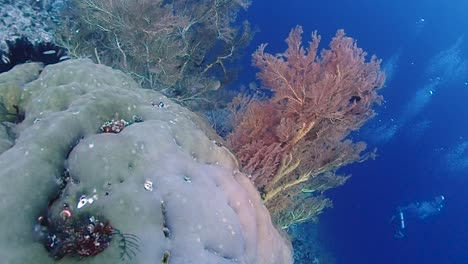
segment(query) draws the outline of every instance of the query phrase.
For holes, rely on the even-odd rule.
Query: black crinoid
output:
[[[113,230],[113,234],[118,241],[118,245],[120,250],[120,258],[123,260],[127,259],[129,260],[136,256],[137,252],[140,252],[139,248],[139,244],[140,240],[139,237],[133,234],[125,233],[123,233],[119,230],[114,228]]]

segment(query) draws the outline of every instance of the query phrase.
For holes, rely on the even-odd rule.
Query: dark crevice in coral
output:
[[[32,44],[27,38],[23,37],[12,41],[7,41],[9,53],[0,52],[0,73],[8,71],[16,65],[28,62],[41,62],[46,65],[50,64],[54,64],[60,62],[60,58],[66,54],[65,50],[51,43],[47,43],[41,42],[42,43]]]
[[[84,140],[84,136],[80,136],[82,135],[76,137],[76,138],[70,146],[66,155],[65,160],[68,160],[70,155],[72,151],[79,143],[83,138]]]
[[[13,122],[16,124],[18,124],[22,122],[25,118],[25,113],[22,111],[20,109],[18,105],[13,105],[13,107],[15,110],[15,112],[13,113],[7,113],[7,116],[13,116],[14,118]]]
[[[170,238],[170,230],[167,224],[167,211],[165,207],[165,204],[162,200],[161,203],[161,211],[163,219],[162,228],[163,233],[166,238]]]
[[[226,260],[230,260],[230,261],[234,260],[234,257],[232,256],[228,256],[221,253],[219,251],[212,247],[208,246],[205,245],[204,250],[205,250],[210,253]]]
[[[8,122],[2,122],[1,124],[6,130],[7,136],[8,134],[8,139],[11,140],[12,146],[14,145],[14,141],[18,138],[17,137],[16,125],[12,123]]]

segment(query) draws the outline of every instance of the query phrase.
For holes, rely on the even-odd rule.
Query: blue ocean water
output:
[[[310,236],[319,239],[323,247],[330,251],[338,263],[468,263],[468,75],[468,21],[466,17],[468,2],[464,1],[417,0],[413,1],[393,0],[339,0],[321,1],[299,0],[278,1],[255,0],[248,12],[247,18],[260,29],[251,46],[250,54],[260,43],[270,43],[266,51],[273,53],[284,51],[287,45],[283,42],[292,26],[303,25],[305,40],[313,30],[319,30],[324,48],[339,27],[358,41],[358,45],[370,54],[375,54],[383,60],[382,64],[387,74],[387,83],[381,91],[386,101],[377,109],[377,116],[352,137],[368,142],[370,149],[377,147],[378,159],[346,167],[342,172],[354,175],[344,186],[328,192],[334,202],[334,208],[328,210],[322,215],[316,228],[318,233]],[[423,219],[406,217],[404,238],[395,238],[395,225],[389,221],[396,212],[398,207],[417,202],[431,201],[440,194],[446,197],[440,212]],[[254,78],[255,70],[245,70],[243,77],[246,81]],[[302,232],[307,232],[307,227],[303,227]]]

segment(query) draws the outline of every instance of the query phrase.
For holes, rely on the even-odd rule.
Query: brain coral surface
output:
[[[0,133],[0,248],[1,264],[87,263],[111,264],[126,263],[169,263],[173,264],[202,263],[292,263],[289,243],[275,230],[257,192],[245,175],[240,173],[232,154],[218,143],[208,127],[197,115],[176,104],[157,92],[143,89],[125,74],[102,65],[97,65],[88,60],[70,60],[43,68],[37,64],[20,65],[9,72],[0,75],[0,107],[3,111]],[[75,222],[83,216],[108,220],[114,230],[126,235],[119,236],[114,233],[107,248],[95,256],[85,257],[67,255],[54,259],[46,249],[45,244],[52,248],[65,242],[52,238],[50,222],[65,221]],[[101,126],[112,119],[129,121],[128,125],[117,133],[102,133]],[[17,108],[24,113],[24,119],[13,121],[12,110]],[[128,244],[121,246],[126,237]]]

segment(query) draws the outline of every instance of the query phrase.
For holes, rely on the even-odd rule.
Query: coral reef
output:
[[[8,42],[15,42],[17,39],[25,37],[33,44],[44,43],[49,43],[54,41],[53,25],[58,20],[56,20],[59,10],[65,1],[59,0],[2,0],[0,3],[1,7],[0,12],[0,52],[7,53],[9,52]]]
[[[5,114],[0,116],[2,151],[0,157],[0,216],[0,255],[4,264],[48,264],[59,258],[58,263],[114,264],[119,263],[256,263],[275,264],[292,263],[291,247],[287,239],[283,238],[274,227],[257,191],[246,176],[240,172],[236,161],[232,154],[224,147],[204,119],[173,102],[157,92],[143,89],[127,75],[103,65],[97,65],[88,60],[70,60],[43,68],[38,64],[21,65],[0,76],[1,106],[11,112],[14,105],[22,118],[13,118]]]
[[[66,0],[0,0],[0,73],[5,72],[11,69],[16,65],[31,61],[38,62],[42,62],[46,64],[52,64],[66,58],[65,50],[55,45],[55,29],[63,7],[66,6]]]
[[[47,11],[42,9],[40,5],[31,4],[38,1],[27,1],[23,0],[15,1],[10,1],[2,0],[0,3],[2,7],[0,10],[0,51],[8,54],[9,50],[7,42],[13,42],[22,37],[28,38],[34,45],[43,42],[49,42],[53,41],[53,35],[50,23],[50,15]]]

